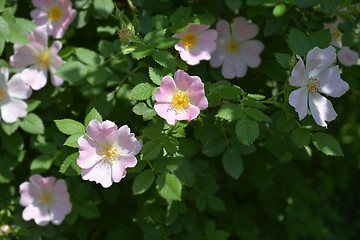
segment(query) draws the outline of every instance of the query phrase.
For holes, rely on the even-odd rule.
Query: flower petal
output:
[[[131,154],[135,155],[139,153],[142,147],[142,142],[138,141],[134,136],[134,134],[130,132],[130,128],[126,125],[124,125],[118,129],[116,136],[116,143],[122,148],[127,150],[126,154]]]
[[[0,84],[8,85],[7,84],[9,76],[9,72],[8,68],[4,67],[1,67],[0,70]]]
[[[1,106],[1,114],[2,118],[5,122],[10,123],[16,122],[16,121],[18,118],[26,116],[27,112],[27,105],[24,101],[16,99],[11,99],[10,101],[6,103]]]
[[[35,9],[30,12],[31,19],[32,18],[34,23],[39,27],[42,27],[48,23],[49,19],[48,18],[48,14],[44,11],[39,9]]]
[[[225,40],[229,38],[230,38],[230,30],[229,25],[227,21],[220,19],[216,25],[217,37],[217,42],[220,43],[224,43],[224,39]]]
[[[180,69],[176,71],[174,75],[174,79],[176,86],[180,90],[184,92],[186,92],[190,86],[194,81],[198,81],[200,78],[196,76],[190,76],[184,71]]]
[[[189,27],[186,30],[186,32],[190,32],[196,34],[200,33],[206,30],[211,26],[209,25],[203,24],[189,23]]]
[[[337,65],[335,66],[327,69],[321,73],[318,77],[318,79],[320,83],[320,92],[321,92],[333,97],[338,97],[342,96],[345,92],[349,90],[349,86],[348,83],[341,79],[340,75],[339,66]]]
[[[22,99],[26,99],[30,97],[32,93],[32,91],[30,87],[21,79],[21,75],[20,74],[16,74],[9,80],[8,85],[8,92],[10,96],[15,98]]]
[[[338,52],[338,56],[339,62],[343,64],[344,65],[350,67],[348,66],[356,65],[359,58],[359,56],[357,52],[352,50],[345,46],[346,47],[342,47],[340,51]]]
[[[20,188],[20,195],[21,195],[19,203],[23,206],[27,206],[39,200],[41,196],[41,193],[39,189],[35,187],[32,183],[28,182],[25,182],[21,184],[19,188]]]
[[[20,78],[24,81],[34,90],[38,90],[42,88],[46,85],[47,79],[47,70],[43,68],[39,68],[35,66],[31,66],[30,68],[27,68],[23,70],[20,74],[21,74]]]
[[[298,59],[299,60],[295,66],[292,71],[291,78],[290,76],[289,81],[290,85],[300,87],[304,86],[307,84],[307,80],[308,76],[307,76],[303,60],[302,59],[300,56],[296,55],[296,56]]]
[[[225,59],[225,54],[223,49],[220,49],[222,48],[218,46],[216,50],[212,53],[211,57],[210,62],[211,67],[215,68],[220,67],[223,63]]]
[[[100,145],[104,145],[107,143],[113,142],[115,140],[117,131],[117,126],[112,122],[107,120],[102,123],[101,124],[98,120],[94,119],[95,120],[90,121],[86,129],[87,134]]]
[[[56,87],[57,87],[62,85],[64,81],[63,79],[55,75],[55,73],[57,69],[57,68],[55,69],[54,67],[50,66],[49,69],[50,76],[52,84]]]
[[[112,165],[101,162],[99,162],[92,167],[88,169],[82,169],[81,171],[81,175],[83,179],[83,180],[96,181],[94,182],[99,183],[105,188],[107,188],[111,186],[113,181],[112,182],[111,171],[111,166]]]
[[[204,85],[201,81],[197,81],[192,84],[188,90],[188,94],[190,101],[191,104],[196,106],[201,110],[206,109],[208,106],[208,101],[206,97],[205,96]]]
[[[241,57],[243,60],[249,67],[254,68],[258,67],[260,65],[261,61],[259,54],[263,51],[264,47],[263,43],[257,40],[251,40],[243,43],[243,46],[241,50]]]
[[[154,106],[154,108],[157,114],[162,118],[166,120],[169,124],[174,125],[175,125],[176,121],[175,113],[171,108],[169,103],[164,103],[156,102]]]
[[[52,189],[56,179],[54,178],[56,177],[41,177],[41,175],[37,174],[30,176],[30,182],[36,186],[36,187],[42,191],[44,190],[47,191],[51,192]]]
[[[65,218],[66,215],[71,212],[72,206],[72,205],[69,201],[63,202],[65,201],[59,201],[59,200],[50,206],[50,219],[52,223],[56,225],[60,225]]]
[[[38,8],[46,10],[50,8],[55,3],[54,0],[32,0],[33,5]]]
[[[291,93],[289,96],[289,104],[294,107],[299,116],[299,119],[302,120],[307,115],[308,109],[308,96],[309,92],[307,88],[308,87],[302,87],[298,89],[291,92]]]
[[[29,205],[23,210],[22,215],[23,219],[27,221],[34,219],[37,225],[44,226],[48,224],[50,220],[50,216],[47,205],[42,205],[38,204],[34,205],[33,204]]]
[[[243,17],[238,17],[234,19],[233,24],[232,31],[232,35],[237,39],[241,41],[244,41],[250,39],[254,37],[258,34],[259,30],[259,27],[255,24],[249,24],[247,20]]]
[[[244,61],[238,56],[231,55],[226,58],[222,67],[222,75],[227,79],[231,79],[237,77],[239,77],[240,78],[245,76],[247,71],[247,67]]]
[[[308,52],[306,60],[306,70],[309,76],[311,77],[315,77],[317,76],[332,64],[336,61],[336,51],[334,47],[330,46],[322,50],[321,48],[315,47],[311,50]]]
[[[156,90],[154,96],[156,101],[159,102],[171,102],[171,100],[173,96],[176,91],[176,87],[174,79],[170,76],[166,76],[162,79],[161,83],[160,88]]]
[[[15,68],[23,68],[25,67],[33,64],[35,60],[35,53],[33,48],[32,48],[28,45],[21,45],[15,44],[14,47],[14,53],[10,58],[10,65]]]
[[[80,147],[79,150],[79,156],[77,160],[77,163],[79,167],[84,168],[90,168],[97,163],[100,159],[99,155],[97,153],[97,145],[93,140],[86,136],[82,136],[78,139],[78,143]]]
[[[325,121],[329,122],[333,120],[337,117],[337,113],[335,111],[331,102],[327,99],[318,93],[314,93],[316,94],[309,94],[309,102],[310,110],[315,121],[318,125],[325,127],[327,127],[327,125]]]
[[[52,194],[54,199],[63,201],[64,203],[69,202],[70,197],[68,192],[67,189],[67,185],[65,181],[66,180],[60,179],[56,181],[53,187]]]

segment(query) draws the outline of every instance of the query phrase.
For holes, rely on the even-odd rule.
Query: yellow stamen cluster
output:
[[[123,27],[117,30],[117,34],[121,40],[124,40],[128,38],[131,34],[130,28],[129,30],[127,27]]]
[[[313,94],[319,92],[321,88],[320,87],[320,83],[318,79],[316,78],[318,77],[312,78],[314,77],[310,77],[308,80],[308,84],[307,84],[309,91],[309,92]]]
[[[61,19],[63,13],[62,8],[61,10],[58,6],[54,5],[49,9],[48,14],[48,19],[51,21],[57,22],[58,21]]]
[[[39,66],[44,68],[48,68],[50,64],[50,59],[49,52],[47,49],[35,55],[36,63]]]
[[[40,199],[40,201],[42,204],[46,204],[49,205],[53,202],[53,198],[51,193],[47,192],[44,192]]]
[[[98,145],[98,146],[100,150],[100,154],[102,155],[101,160],[104,163],[108,163],[112,165],[114,160],[118,159],[120,157],[120,153],[119,153],[117,148],[114,143],[114,141],[109,144],[110,143],[106,143],[106,145]]]
[[[225,44],[225,48],[228,53],[234,54],[238,54],[240,51],[240,42],[239,42],[233,38],[232,38]]]
[[[170,105],[176,112],[177,113],[183,112],[186,109],[190,106],[190,100],[187,92],[184,92],[180,91],[177,87],[176,92],[175,94],[174,94],[172,99]]]
[[[191,33],[187,33],[184,37],[182,41],[183,45],[185,45],[185,48],[189,50],[193,49],[192,48],[197,46],[197,36]]]
[[[332,35],[333,39],[334,39],[338,42],[340,42],[342,38],[342,33],[337,29],[335,29],[332,33]]]
[[[5,99],[6,95],[7,95],[4,89],[0,86],[0,101]]]

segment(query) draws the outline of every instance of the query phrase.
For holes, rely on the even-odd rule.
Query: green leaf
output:
[[[87,66],[82,63],[78,61],[67,61],[57,69],[56,74],[56,75],[60,77],[64,80],[70,82],[68,83],[73,83],[80,80],[86,76],[87,70]]]
[[[137,45],[136,49],[132,52],[132,56],[137,60],[139,60],[147,56],[148,56],[153,53],[155,49],[152,47],[145,45]]]
[[[175,59],[169,52],[165,51],[156,50],[152,55],[154,60],[159,64],[164,67],[167,68],[171,69],[175,69],[176,65],[176,61]]]
[[[31,134],[40,134],[44,133],[44,125],[42,120],[38,116],[33,113],[29,113],[29,114],[22,119],[21,119],[20,123],[20,127],[25,131]]]
[[[217,197],[217,196],[212,195],[208,197],[208,203],[210,207],[217,211],[225,211],[226,209],[224,202],[221,198]]]
[[[181,199],[181,194],[182,186],[180,181],[175,175],[168,173],[159,176],[156,181],[156,188],[159,193],[164,199],[169,200],[176,200],[180,201]]]
[[[151,67],[149,67],[149,76],[152,81],[157,85],[160,85],[163,77],[166,75],[162,73],[159,69]]]
[[[83,137],[84,133],[78,133],[74,134],[68,137],[65,142],[64,145],[67,146],[75,148],[79,148],[78,140],[82,135]]]
[[[105,40],[101,40],[98,45],[98,48],[99,52],[103,57],[107,57],[113,55],[115,51],[115,49],[112,42]]]
[[[247,107],[249,108],[244,108],[243,110],[246,115],[258,121],[260,121],[271,122],[271,118],[263,113],[264,112],[260,110],[255,108],[251,108]]]
[[[148,127],[144,129],[143,128],[144,137],[147,137],[151,139],[162,139],[164,136],[163,132],[162,134],[162,129],[161,129],[154,127]]]
[[[165,136],[162,140],[162,144],[168,154],[172,154],[170,155],[177,153],[179,144],[176,138],[171,137],[167,136]]]
[[[1,122],[1,126],[4,132],[8,135],[10,135],[14,133],[18,128],[20,124],[20,121],[18,120],[15,122],[10,124],[3,121]]]
[[[156,88],[156,87],[151,84],[147,83],[141,83],[137,85],[130,91],[129,96],[134,99],[137,100],[145,100],[151,97]]]
[[[161,29],[159,30],[155,30],[146,34],[144,38],[144,42],[148,44],[152,42],[155,39],[160,39],[164,37],[166,32],[166,29]]]
[[[160,153],[161,149],[162,151],[161,141],[159,140],[150,140],[144,144],[142,150],[141,148],[141,152],[143,155],[143,159],[146,160],[151,160],[157,158]]]
[[[67,135],[80,134],[85,134],[85,128],[83,124],[77,121],[70,119],[62,119],[60,120],[54,120],[55,123],[59,131]]]
[[[194,155],[199,152],[201,148],[199,144],[197,142],[192,139],[179,139],[179,153],[185,156],[186,157],[190,157]]]
[[[85,118],[84,124],[86,128],[87,127],[90,121],[94,119],[98,120],[101,124],[103,121],[102,116],[100,114],[96,109],[97,108],[92,108],[92,109],[87,115]]]
[[[29,34],[38,26],[31,21],[31,20],[23,18],[16,18],[16,23],[20,28],[20,30],[18,30],[22,33]]]
[[[247,5],[252,6],[256,6],[261,4],[264,0],[246,0]]]
[[[133,182],[132,189],[133,195],[140,194],[141,194],[147,191],[151,186],[155,179],[155,176],[153,171],[149,169],[148,169],[146,170],[145,170],[135,177],[134,181]]]
[[[247,97],[255,100],[261,100],[265,99],[265,96],[260,94],[248,94]]]
[[[292,28],[290,31],[288,38],[288,43],[290,48],[293,52],[298,54],[303,57],[306,56],[307,52],[309,51],[311,47],[309,39],[306,35],[306,34],[299,30],[298,29]]]
[[[60,168],[60,170],[58,171],[67,176],[76,176],[80,175],[81,171],[81,169],[77,164],[77,159],[79,156],[79,152],[75,152],[67,157],[61,165]]]
[[[235,150],[231,149],[227,149],[223,155],[222,159],[222,163],[225,171],[231,176],[236,179],[238,179],[242,173],[243,171],[243,161],[241,157]]]
[[[203,154],[209,157],[214,157],[219,155],[222,153],[226,146],[226,141],[225,143],[224,139],[218,138],[213,138],[207,141],[206,141],[203,147],[202,152]]]
[[[27,102],[27,109],[28,113],[36,109],[41,103],[41,101],[33,99],[28,99]]]
[[[181,6],[176,9],[176,10],[170,17],[170,22],[173,24],[178,23],[176,22],[186,21],[186,19],[190,16],[191,12],[191,8],[189,7],[183,7]]]
[[[3,40],[7,40],[10,36],[10,29],[6,21],[0,16],[0,38],[5,39]]]
[[[281,4],[276,5],[273,10],[273,15],[276,17],[281,17],[286,11],[286,5],[283,3],[279,3]]]
[[[79,47],[81,48],[76,48],[75,53],[79,60],[88,65],[98,65],[102,63],[103,62],[103,58],[95,52],[91,50],[84,48]]]
[[[133,108],[133,112],[138,115],[143,116],[144,121],[151,120],[156,114],[155,110],[153,108],[149,108],[144,102],[138,102]]]
[[[112,0],[94,0],[93,5],[94,5],[94,9],[101,15],[106,19],[113,11],[114,9],[114,4]]]
[[[79,213],[85,218],[90,219],[97,218],[95,217],[100,217],[100,213],[96,204],[90,200],[86,200],[88,201],[84,201],[77,205]]]
[[[312,33],[309,35],[309,39],[311,48],[313,48],[316,46],[322,49],[328,47],[332,39],[331,33],[329,29],[323,29],[325,30],[320,30]]]
[[[242,4],[242,0],[225,0],[226,5],[232,10],[235,11],[240,8]]]
[[[37,174],[42,173],[49,169],[50,168],[52,163],[52,159],[51,156],[47,155],[42,155],[37,157],[32,161],[30,166],[31,174]]]
[[[218,112],[216,116],[217,117],[226,120],[230,122],[239,119],[243,114],[243,110],[239,104],[233,104],[229,103],[231,104],[226,104],[221,107]]]
[[[310,142],[311,138],[311,136],[309,130],[299,127],[298,127],[294,129],[291,134],[291,138],[294,144],[299,148],[303,148],[304,146],[308,146]]]
[[[257,139],[259,135],[259,127],[257,122],[251,118],[244,116],[236,123],[236,133],[239,140],[245,145],[249,145]]]
[[[13,134],[9,136],[2,134],[0,135],[1,137],[2,143],[2,147],[4,147],[6,151],[10,153],[15,156],[18,156],[20,151],[24,148],[24,140],[22,136],[19,132],[14,132]]]
[[[292,58],[292,56],[288,54],[278,53],[273,54],[275,55],[276,60],[283,68],[288,69],[289,69],[289,64]]]
[[[316,148],[320,151],[327,155],[334,156],[344,156],[340,145],[336,139],[330,135],[325,133],[317,133],[312,136],[312,140]]]
[[[241,99],[241,95],[245,93],[244,92],[240,87],[233,85],[231,86],[226,86],[220,89],[219,89],[218,93],[221,97],[221,98],[229,100],[233,100],[240,101]]]

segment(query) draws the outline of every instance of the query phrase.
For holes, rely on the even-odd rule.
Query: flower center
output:
[[[124,40],[128,38],[131,34],[130,30],[127,27],[123,27],[119,29],[118,28],[117,33],[118,35],[121,40]]]
[[[321,88],[320,87],[320,83],[318,79],[316,78],[318,77],[312,78],[314,77],[310,77],[308,80],[308,86],[307,84],[309,91],[309,92],[313,94],[318,92]]]
[[[48,17],[50,21],[54,21],[56,22],[60,20],[62,15],[62,9],[61,9],[55,5],[54,5],[49,9],[48,13]]]
[[[240,42],[237,41],[233,38],[232,38],[225,44],[225,48],[228,53],[236,54],[239,53],[241,45],[240,46]]]
[[[197,46],[197,36],[191,33],[187,33],[183,39],[182,41],[185,46],[186,49],[191,50],[192,48]]]
[[[176,112],[177,113],[181,112],[188,108],[190,105],[190,100],[187,92],[184,92],[180,91],[177,87],[176,92],[175,94],[174,94],[171,102],[170,105]]]
[[[337,29],[335,29],[332,33],[332,37],[338,42],[340,42],[342,37],[342,33]]]
[[[52,203],[53,199],[52,195],[50,194],[52,193],[44,192],[43,195],[42,195],[40,200],[42,204],[45,204],[50,205]]]
[[[41,67],[48,68],[50,64],[50,59],[49,52],[47,49],[35,55],[36,63]]]
[[[6,96],[7,95],[5,90],[0,86],[0,101],[4,100]]]
[[[118,152],[118,150],[114,143],[114,142],[109,143],[111,144],[107,143],[104,145],[98,146],[100,150],[101,157],[101,161],[105,163],[109,163],[112,165],[114,160],[115,160],[120,157],[121,152]]]

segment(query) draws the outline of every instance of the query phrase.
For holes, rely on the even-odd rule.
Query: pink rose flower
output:
[[[8,69],[3,66],[0,70],[0,102],[1,116],[4,121],[8,123],[16,122],[18,118],[23,117],[27,115],[27,104],[21,99],[25,99],[29,98],[32,93],[31,88],[24,82],[20,79],[20,74],[15,74],[8,82],[9,73]]]
[[[316,47],[309,51],[306,58],[306,69],[301,57],[297,56],[298,60],[299,60],[295,66],[289,79],[289,84],[300,88],[290,93],[289,100],[289,104],[295,107],[296,112],[298,112],[299,118],[301,120],[308,114],[308,101],[309,103],[310,110],[315,121],[319,126],[327,127],[326,121],[330,122],[335,119],[337,115],[330,101],[319,93],[323,93],[332,97],[340,97],[349,89],[349,85],[341,79],[338,65],[330,67],[336,60],[336,51],[334,47],[330,46],[325,49],[320,49]]]
[[[174,35],[172,37],[182,39],[175,45],[175,49],[180,53],[180,58],[186,62],[190,65],[197,65],[202,60],[210,60],[211,54],[215,51],[216,47],[215,41],[217,37],[217,33],[214,29],[207,30],[211,25],[198,24],[190,23],[186,31]]]
[[[33,10],[30,14],[33,19],[33,21],[36,25],[45,29],[48,35],[52,35],[53,37],[58,39],[62,37],[70,24],[73,20],[76,14],[76,10],[72,9],[72,5],[71,1],[67,0],[32,0],[33,5],[38,9]]]
[[[30,40],[30,44],[22,45],[14,44],[14,54],[10,58],[10,65],[15,68],[23,68],[29,66],[31,67],[25,69],[21,74],[21,78],[34,90],[38,90],[45,86],[47,79],[47,71],[50,71],[51,80],[54,86],[59,86],[63,83],[63,79],[55,75],[56,70],[63,64],[63,60],[58,56],[58,51],[61,49],[62,45],[60,41],[54,41],[50,48],[48,48],[48,37],[44,29],[36,28],[31,34],[26,37]]]
[[[155,93],[155,98],[156,102],[154,108],[158,115],[166,120],[169,124],[174,125],[176,124],[177,120],[186,120],[190,121],[198,116],[200,112],[208,107],[208,102],[205,96],[204,85],[198,76],[190,76],[182,70],[177,70],[174,75],[174,79],[170,76],[166,76],[162,79],[160,87]]]
[[[7,235],[10,231],[10,226],[8,225],[2,225],[1,227],[1,231],[3,235]]]
[[[343,20],[339,18],[336,19],[338,20],[334,23],[325,23],[324,25],[324,29],[329,29],[331,33],[332,37],[332,40],[330,44],[339,48],[341,48],[339,52],[338,53],[338,59],[340,63],[344,65],[349,67],[357,64],[357,62],[359,58],[359,56],[357,52],[352,50],[348,47],[347,46],[343,46],[342,41],[342,34],[339,30],[338,28],[338,24],[343,22]]]
[[[260,65],[261,61],[259,54],[263,51],[264,47],[263,43],[257,40],[249,40],[258,34],[259,29],[256,24],[249,24],[247,20],[243,17],[238,17],[233,20],[232,33],[230,33],[229,23],[224,20],[221,20],[217,23],[216,28],[218,33],[218,37],[216,41],[217,45],[216,51],[211,55],[210,65],[216,68],[222,66],[222,75],[227,79],[231,79],[237,77],[241,78],[245,76],[247,71],[247,66],[254,68],[258,67]]]
[[[101,184],[105,189],[111,186],[113,182],[119,182],[126,174],[126,168],[135,166],[137,162],[135,155],[139,153],[142,147],[142,141],[135,138],[133,133],[130,132],[130,129],[126,124],[118,129],[114,123],[108,120],[101,123],[97,120],[92,120],[88,125],[86,131],[89,136],[83,136],[78,139],[79,147],[80,145],[79,156],[76,163],[82,168],[81,175],[84,180],[94,181]]]
[[[20,185],[20,195],[21,193],[20,204],[25,207],[25,208],[22,214],[24,220],[28,221],[34,219],[36,223],[41,226],[47,225],[50,221],[56,225],[60,225],[66,216],[72,210],[72,205],[69,200],[69,194],[67,190],[67,185],[64,180],[60,179],[55,182],[55,177],[43,177],[37,174],[30,177],[30,182],[25,182]]]

